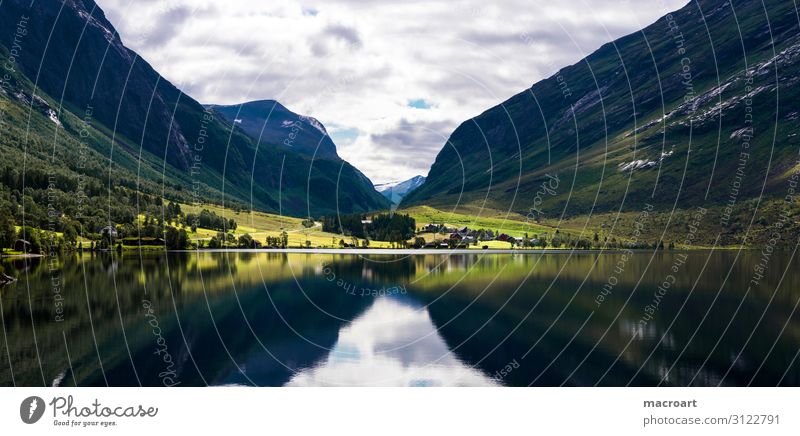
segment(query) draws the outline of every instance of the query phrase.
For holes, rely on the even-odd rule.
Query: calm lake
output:
[[[800,385],[800,268],[790,252],[775,253],[765,261],[759,251],[685,252],[634,253],[444,254],[387,255],[210,252],[113,256],[87,255],[59,259],[3,260],[2,269],[20,280],[0,289],[3,334],[0,338],[0,386],[163,386],[247,385],[268,386],[572,386]]]

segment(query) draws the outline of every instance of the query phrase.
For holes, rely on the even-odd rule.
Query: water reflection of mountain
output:
[[[763,284],[747,293],[738,284],[747,283],[758,260],[756,253],[744,253],[738,258],[732,253],[709,254],[697,251],[674,277],[676,282],[660,300],[654,316],[640,328],[646,307],[653,304],[655,290],[671,273],[676,253],[657,253],[651,261],[649,252],[629,257],[611,298],[599,305],[594,300],[614,270],[622,255],[579,254],[571,258],[564,255],[491,260],[488,269],[478,263],[460,273],[442,274],[418,282],[415,294],[428,304],[428,312],[448,346],[465,362],[492,374],[516,360],[521,367],[510,372],[503,382],[513,385],[627,385],[670,385],[797,385],[800,381],[800,363],[796,359],[800,333],[799,315],[792,310],[800,296],[798,274],[789,274],[780,282],[784,270],[793,268],[786,257],[774,259],[774,268],[763,280]],[[724,286],[720,280],[730,269],[731,274]]]
[[[283,384],[291,375],[325,356],[337,339],[337,333],[344,321],[322,314],[321,309],[347,320],[355,317],[370,304],[370,299],[346,301],[306,281],[299,281],[308,297],[300,296],[295,282],[271,283],[266,290],[262,287],[239,289],[234,293],[198,298],[185,302],[179,309],[182,330],[186,339],[186,343],[177,328],[171,326],[165,342],[175,345],[176,355],[181,357],[180,379],[185,385],[230,384],[276,386]],[[160,380],[155,377],[164,366],[162,362],[151,358],[154,347],[152,336],[133,358],[137,372],[146,374],[146,385],[158,384]],[[111,384],[119,385],[130,379],[127,368],[120,366],[117,371],[107,372]],[[175,318],[168,310],[163,319]]]
[[[800,385],[800,362],[796,357],[800,328],[794,308],[800,296],[800,274],[782,274],[795,269],[797,261],[788,256],[775,257],[759,285],[746,294],[739,284],[751,281],[759,253],[692,252],[676,274],[671,271],[680,253],[668,252],[625,254],[566,253],[498,256],[474,255],[426,255],[398,259],[396,263],[414,264],[415,275],[408,277],[409,289],[417,299],[428,304],[428,313],[448,347],[466,364],[493,375],[513,361],[521,365],[502,379],[504,383],[514,385],[590,385],[599,381],[601,385],[655,385],[662,381],[667,385]],[[642,326],[646,306],[653,304],[655,289],[670,275],[675,279],[665,296],[659,299],[656,315]],[[615,283],[612,297],[599,306],[595,299],[612,275]],[[622,264],[621,273],[613,273]]]
[[[218,256],[204,259],[180,256],[113,259],[107,258],[68,258],[58,272],[65,313],[62,323],[55,320],[52,278],[47,268],[40,268],[2,292],[2,314],[8,346],[0,350],[12,365],[0,365],[0,383],[31,386],[49,385],[56,381],[62,385],[161,385],[164,371],[174,369],[181,385],[238,384],[281,385],[295,372],[323,358],[336,341],[339,328],[370,305],[371,298],[346,299],[305,275],[272,279],[275,259],[263,260],[265,278],[254,283],[254,259]],[[154,311],[154,317],[145,318],[144,299]],[[167,353],[174,364],[170,368],[162,359]],[[28,304],[26,285],[30,286],[32,306]],[[154,331],[164,338],[160,345]]]
[[[511,385],[594,385],[655,385],[663,378],[666,385],[746,385],[800,385],[800,362],[796,357],[800,334],[799,313],[792,311],[800,295],[797,261],[776,252],[760,285],[747,292],[738,285],[750,281],[758,253],[692,253],[689,258],[646,327],[636,330],[645,309],[674,262],[676,253],[637,254],[627,259],[611,297],[600,306],[594,300],[622,258],[620,254],[438,255],[401,256],[250,253],[207,253],[160,256],[88,256],[59,259],[54,269],[41,260],[2,262],[3,270],[20,280],[0,290],[0,311],[4,337],[0,339],[0,385],[160,385],[166,365],[159,353],[159,332],[182,386],[213,384],[301,385],[376,384],[427,385],[484,384],[512,362],[518,365],[498,382]],[[152,318],[146,318],[145,299],[153,310]]]
[[[456,291],[450,293],[445,297],[431,300],[428,311],[432,320],[438,327],[438,331],[450,349],[470,365],[475,365],[488,374],[495,374],[513,363],[519,366],[503,377],[503,384],[516,386],[539,385],[583,385],[593,383],[612,363],[615,355],[602,348],[590,355],[586,362],[579,366],[583,357],[587,355],[594,343],[591,335],[575,336],[575,332],[584,322],[586,314],[581,311],[566,312],[558,322],[553,319],[564,308],[548,298],[541,301],[534,315],[525,319],[526,311],[537,301],[524,295],[511,296],[503,292],[503,297],[510,297],[508,305],[519,310],[499,310],[505,299],[484,295],[474,299]],[[622,379],[633,375],[633,370],[620,368],[613,376]],[[494,287],[487,292],[495,292]]]

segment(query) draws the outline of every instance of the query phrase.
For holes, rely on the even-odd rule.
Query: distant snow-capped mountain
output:
[[[403,183],[399,181],[393,181],[395,182],[390,182],[381,184],[377,184],[375,185],[375,189],[379,192],[383,192],[389,190],[390,190],[401,183]]]
[[[375,184],[375,189],[392,202],[393,206],[398,206],[404,197],[425,183],[426,178],[419,175],[404,181],[397,181],[380,184]]]

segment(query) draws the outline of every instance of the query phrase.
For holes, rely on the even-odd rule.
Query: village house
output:
[[[517,239],[514,237],[503,233],[499,235],[498,235],[496,239],[496,240],[511,243],[512,245],[517,243]]]
[[[121,243],[125,246],[160,246],[165,244],[164,239],[156,237],[130,237],[122,239]]]
[[[440,225],[431,223],[421,228],[421,233],[437,233],[442,226]]]
[[[109,225],[99,230],[100,235],[108,235],[112,238],[117,238],[118,234],[116,227],[111,225]]]

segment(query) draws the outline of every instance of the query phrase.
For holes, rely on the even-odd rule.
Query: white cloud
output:
[[[685,0],[661,0],[658,4],[612,0],[556,2],[542,0],[466,1],[407,1],[394,3],[356,0],[254,2],[250,0],[97,0],[128,46],[137,51],[163,75],[202,103],[231,104],[260,99],[277,99],[294,111],[309,115],[340,131],[358,131],[351,139],[338,144],[340,154],[377,183],[425,174],[454,127],[592,52],[605,42],[642,28],[664,14],[683,5]],[[423,111],[408,104],[421,99],[431,105]]]

